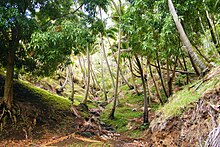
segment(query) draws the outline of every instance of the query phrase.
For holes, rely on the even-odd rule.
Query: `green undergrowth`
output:
[[[101,115],[101,119],[107,124],[109,124],[113,126],[116,130],[116,131],[120,133],[125,134],[130,137],[135,138],[140,137],[143,130],[142,125],[142,119],[141,119],[143,115],[143,103],[144,97],[141,93],[141,95],[133,94],[134,91],[129,89],[127,86],[123,86],[119,88],[120,93],[119,94],[119,103],[116,108],[115,113],[115,119],[112,120],[108,119],[108,117],[111,111],[113,104],[112,102],[108,105],[107,105],[104,111]],[[152,104],[152,111],[157,110],[158,106],[157,104]]]
[[[204,94],[209,92],[214,89],[220,85],[220,75],[218,74],[209,80],[204,82],[201,85],[202,80],[195,81],[195,82],[189,85],[185,86],[186,87],[182,90],[176,93],[171,97],[169,98],[169,102],[159,109],[158,112],[159,113],[161,114],[160,117],[167,118],[168,118],[181,115],[182,113],[192,107],[193,103],[197,102]],[[213,69],[210,73],[214,71],[216,69]],[[200,86],[198,85],[201,84]]]

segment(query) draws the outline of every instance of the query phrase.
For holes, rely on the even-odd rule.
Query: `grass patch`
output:
[[[18,83],[20,83],[25,88],[29,90],[35,95],[41,98],[44,102],[48,103],[48,105],[56,109],[63,110],[68,110],[70,108],[71,102],[71,101],[66,98],[56,95],[52,94],[49,92],[40,88],[32,86],[30,83],[23,81],[18,81]]]
[[[111,111],[112,107],[112,103],[108,105],[107,106],[105,110],[101,115],[101,118],[105,123],[110,124],[118,131],[116,132],[124,133],[128,131],[129,131],[129,129],[128,125],[131,119],[138,118],[142,116],[143,112],[137,108],[140,108],[140,103],[143,102],[143,96],[141,95],[133,95],[129,92],[125,94],[124,97],[120,98],[120,104],[121,105],[117,106],[115,113],[115,119],[113,120],[109,120],[108,117]],[[133,111],[133,109],[138,109],[137,111]],[[134,132],[134,134],[137,133],[138,132]],[[132,133],[133,134],[133,130]]]
[[[165,118],[168,118],[174,116],[178,116],[182,114],[182,113],[190,108],[190,104],[195,102],[199,100],[202,96],[204,94],[215,88],[220,85],[219,82],[219,75],[203,83],[199,86],[198,90],[195,90],[195,86],[196,88],[202,80],[197,81],[190,85],[186,86],[183,90],[176,93],[170,98],[169,97],[169,102],[162,107],[160,108],[159,112],[163,112],[162,113]],[[194,85],[194,87],[190,88],[190,87]]]
[[[198,100],[201,95],[197,92],[192,92],[186,88],[185,89],[177,93],[171,98],[170,102],[169,102],[163,107],[162,107],[160,111],[164,112],[163,113],[166,117],[175,116],[182,114],[182,113],[187,105]]]

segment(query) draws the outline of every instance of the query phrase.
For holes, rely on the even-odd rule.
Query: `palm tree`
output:
[[[191,56],[193,62],[199,67],[201,71],[200,72],[202,73],[206,71],[207,70],[207,66],[199,59],[197,55],[194,51],[192,47],[191,43],[188,38],[182,26],[182,25],[179,20],[174,6],[172,0],[168,0],[168,4],[170,12],[172,15],[178,31],[180,35],[180,38],[185,47],[186,51],[190,54],[188,55]]]

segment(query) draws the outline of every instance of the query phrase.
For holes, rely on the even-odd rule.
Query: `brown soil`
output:
[[[19,144],[24,144],[20,146],[26,145],[32,143],[38,140],[38,142],[44,142],[45,138],[47,139],[51,137],[51,138],[59,136],[72,132],[76,130],[73,124],[75,117],[70,110],[63,110],[55,109],[46,102],[41,99],[41,97],[35,94],[31,91],[15,81],[14,86],[14,101],[16,108],[16,112],[14,112],[15,119],[6,118],[4,121],[3,129],[0,133],[0,145],[5,145],[9,146]],[[3,91],[4,77],[0,75],[0,97],[4,96],[3,95]],[[3,114],[1,109],[0,114]]]
[[[181,146],[185,147],[190,146],[190,147],[204,145],[205,141],[207,138],[209,133],[213,128],[217,127],[220,121],[220,113],[214,109],[213,109],[211,105],[217,105],[217,107],[220,103],[220,87],[219,87],[207,93],[203,95],[203,96],[197,103],[193,104],[191,108],[185,112],[179,117],[173,117],[168,119],[168,120],[161,122],[159,117],[157,118],[159,123],[158,123],[145,132],[146,136],[147,137],[144,137],[146,142],[145,146],[154,146],[158,147],[171,146]]]
[[[155,115],[150,115],[150,119],[156,119],[157,124],[153,125],[143,133],[142,139],[130,139],[125,136],[112,133],[110,136],[111,131],[102,128],[100,129],[99,123],[96,121],[92,121],[92,124],[87,124],[92,120],[86,120],[83,118],[78,118],[69,110],[60,110],[54,109],[46,103],[42,101],[40,97],[35,95],[30,91],[21,85],[15,82],[15,101],[16,105],[19,109],[17,116],[16,124],[9,120],[1,133],[0,131],[0,146],[41,146],[39,145],[48,146],[67,146],[71,144],[74,146],[114,146],[118,147],[125,146],[132,147],[151,146],[160,147],[191,146],[189,147],[204,145],[204,142],[207,138],[210,131],[215,127],[217,127],[220,120],[220,112],[213,109],[212,105],[220,105],[220,86],[210,92],[204,94],[202,98],[196,103],[191,104],[191,107],[180,116],[172,117],[162,122],[159,114],[154,118]],[[3,94],[3,90],[2,86],[5,79],[0,75],[0,98]],[[107,135],[106,140],[97,136]],[[83,133],[85,135],[89,135],[90,138],[82,137]],[[135,120],[139,122],[141,120]]]
[[[103,145],[108,146],[114,144],[120,144],[121,147],[125,142],[116,143],[115,139],[109,142],[108,140],[97,136],[105,135],[110,140],[110,135],[114,137],[115,136],[113,132],[112,128],[104,124],[101,125],[97,115],[98,115],[99,111],[95,109],[94,111],[88,110],[83,104],[76,108],[80,115],[81,116],[76,117],[73,112],[72,108],[65,110],[56,109],[47,102],[42,99],[39,95],[37,95],[22,85],[17,82],[14,82],[14,101],[16,108],[16,113],[13,115],[16,117],[16,121],[10,119],[4,120],[7,123],[3,125],[3,129],[0,133],[0,146],[60,146],[77,145],[81,146],[94,145]],[[0,75],[0,99],[3,95],[4,77]],[[86,117],[83,117],[81,112],[86,113]],[[2,114],[3,110],[0,110],[0,114]]]

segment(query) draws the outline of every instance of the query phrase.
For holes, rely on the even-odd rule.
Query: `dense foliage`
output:
[[[106,103],[112,96],[114,104],[109,119],[115,119],[114,115],[118,102],[120,105],[120,92],[117,88],[126,83],[130,90],[134,89],[137,95],[144,94],[143,113],[145,128],[149,124],[148,111],[151,101],[155,101],[158,105],[163,105],[176,90],[185,84],[192,82],[194,77],[201,77],[205,75],[207,71],[218,63],[220,52],[220,38],[219,11],[220,2],[212,0],[203,1],[187,0],[170,0],[166,1],[162,0],[131,0],[127,1],[103,0],[32,0],[28,1],[6,0],[2,0],[0,4],[0,64],[6,72],[6,78],[2,105],[10,110],[13,104],[13,83],[14,73],[22,75],[27,73],[33,76],[51,76],[56,70],[67,68],[66,78],[65,83],[70,83],[72,101],[75,93],[74,86],[77,78],[73,67],[77,61],[81,72],[84,89],[86,86],[85,98],[82,103],[87,104],[88,97],[105,97]],[[59,89],[63,90],[66,85],[61,83]],[[98,64],[94,64],[92,57],[94,57]],[[98,94],[94,91],[98,89],[102,92]],[[77,55],[78,61],[75,60]]]

